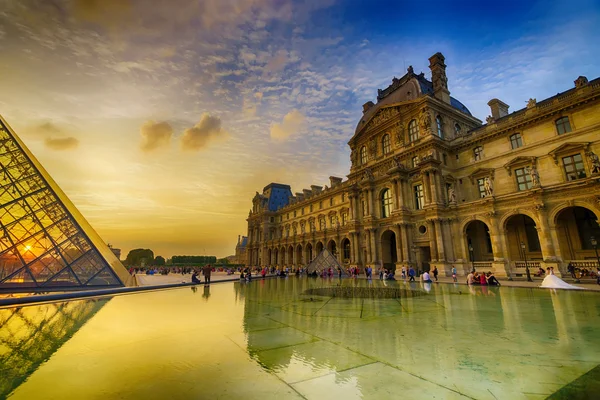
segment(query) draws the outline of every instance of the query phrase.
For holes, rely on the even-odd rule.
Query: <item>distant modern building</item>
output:
[[[403,77],[393,79],[390,86],[378,91],[377,102],[364,103],[363,114],[350,141],[351,168],[346,180],[331,176],[329,187],[314,186],[293,194],[289,185],[272,183],[254,196],[248,219],[248,261],[249,265],[305,266],[325,247],[347,266],[396,268],[414,266],[422,270],[435,267],[449,274],[453,265],[463,274],[474,268],[502,275],[523,274],[526,264],[534,269],[551,267],[564,272],[568,263],[583,267],[596,267],[596,244],[600,237],[600,158],[600,79],[577,78],[573,88],[542,101],[530,98],[525,108],[509,113],[509,105],[497,99],[489,100],[491,114],[484,125],[458,100],[450,96],[444,55],[437,53],[430,58],[431,81],[409,68]]]
[[[86,289],[132,285],[132,278],[116,256],[102,240],[7,123],[0,117],[0,202],[0,291],[9,292],[21,291]]]

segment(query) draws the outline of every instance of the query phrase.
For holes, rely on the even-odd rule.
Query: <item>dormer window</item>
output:
[[[482,146],[478,146],[473,149],[474,160],[477,161],[481,160],[483,156],[483,148]]]
[[[409,126],[409,142],[413,142],[417,140],[419,136],[419,128],[416,120],[414,119],[410,121]]]
[[[365,165],[368,161],[367,151],[366,146],[362,146],[360,150],[360,153],[361,165]]]

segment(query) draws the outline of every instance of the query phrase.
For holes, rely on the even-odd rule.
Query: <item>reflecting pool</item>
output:
[[[101,298],[0,309],[0,398],[21,399],[279,399],[465,399],[573,399],[580,395],[599,393],[600,361],[600,294],[586,291],[556,291],[515,288],[472,288],[443,284],[428,285],[346,279],[342,281],[292,278],[259,280],[248,283],[224,283]],[[385,286],[386,296],[376,297],[367,295]],[[340,285],[354,289],[316,290]]]

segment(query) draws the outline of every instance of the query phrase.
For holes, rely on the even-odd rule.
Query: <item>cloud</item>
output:
[[[222,127],[222,123],[220,118],[207,113],[203,113],[199,122],[193,127],[184,130],[181,140],[181,146],[183,150],[197,151],[207,146],[213,140],[226,137],[228,134]]]
[[[304,126],[305,120],[304,114],[295,109],[290,112],[284,116],[282,123],[276,123],[272,124],[270,131],[270,135],[273,140],[278,141],[284,141],[301,130]]]
[[[168,146],[173,132],[173,130],[169,123],[165,122],[160,122],[148,121],[141,126],[140,131],[142,138],[142,142],[139,148],[144,152],[151,152],[160,148]]]
[[[69,150],[77,148],[79,144],[79,140],[73,137],[68,137],[64,138],[45,138],[45,144],[47,148],[60,151],[63,150]]]

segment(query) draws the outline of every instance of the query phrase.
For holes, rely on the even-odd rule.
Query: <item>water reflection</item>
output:
[[[12,390],[18,386],[67,341],[110,300],[108,299],[88,300],[46,304],[38,306],[22,307],[7,309],[0,309],[0,398],[6,397]]]

